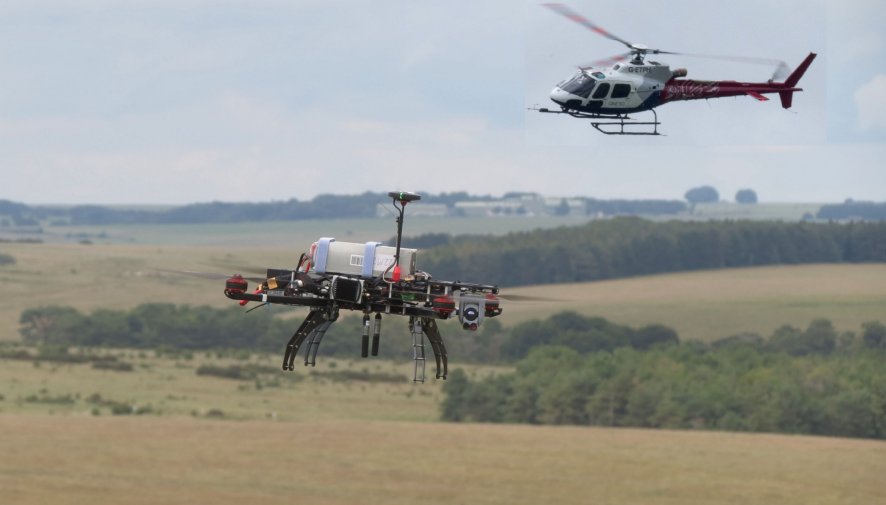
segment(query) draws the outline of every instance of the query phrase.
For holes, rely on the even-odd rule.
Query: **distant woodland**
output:
[[[36,226],[42,223],[61,225],[181,224],[186,223],[225,223],[337,218],[370,218],[376,215],[377,205],[391,202],[386,193],[365,192],[357,195],[343,195],[323,194],[304,201],[294,199],[264,202],[216,202],[198,203],[152,210],[91,205],[59,206],[36,206],[0,199],[0,225]],[[703,186],[689,190],[683,200],[639,199],[599,199],[587,197],[575,197],[556,200],[559,204],[541,209],[541,212],[555,215],[567,213],[595,216],[670,216],[691,211],[693,204],[718,201],[719,195],[713,187]],[[823,205],[816,216],[808,215],[808,219],[829,220],[886,220],[886,203],[847,201],[841,204]],[[422,203],[446,205],[448,215],[456,217],[460,214],[455,204],[469,202],[519,202],[520,198],[543,199],[540,195],[532,193],[508,193],[500,197],[485,195],[472,195],[465,192],[423,194]],[[757,194],[748,188],[736,193],[736,202],[751,205],[757,202]],[[515,207],[506,205],[498,210],[505,214],[513,210],[517,215],[530,212],[519,204]],[[497,210],[493,204],[489,211]]]
[[[762,221],[680,221],[654,222],[632,217],[595,220],[583,226],[537,230],[498,237],[437,235],[415,238],[414,243],[435,246],[422,252],[418,267],[440,278],[482,279],[486,282],[509,286],[588,281],[680,271],[799,263],[886,262],[886,222],[819,223]]]
[[[377,205],[392,202],[386,193],[366,192],[358,195],[340,195],[324,194],[305,201],[294,199],[256,203],[211,202],[184,205],[161,210],[130,209],[95,205],[60,206],[32,206],[0,199],[0,216],[6,216],[10,223],[19,226],[33,226],[45,221],[55,225],[177,224],[190,223],[226,223],[338,218],[375,218]],[[575,198],[580,207],[576,210],[586,215],[672,215],[687,210],[687,203],[680,200],[602,200],[591,198]],[[444,205],[448,210],[447,215],[458,217],[457,203],[476,202],[514,201],[527,196],[540,200],[539,194],[509,193],[499,197],[484,195],[471,195],[465,192],[423,194],[421,203]],[[544,211],[555,214],[574,211],[564,201],[558,200],[564,207],[554,206]],[[528,213],[524,208],[518,205],[515,210],[517,214]],[[489,210],[496,210],[494,204]],[[511,210],[507,207],[499,210]]]
[[[692,343],[662,345],[643,350],[623,346],[612,351],[582,353],[566,346],[537,346],[517,364],[515,372],[473,380],[457,369],[444,386],[442,420],[457,421],[557,424],[792,433],[884,439],[886,434],[886,367],[882,367],[886,353],[882,343],[869,348],[886,333],[886,327],[876,322],[866,324],[862,336],[838,336],[827,320],[817,320],[805,330],[787,327],[776,330],[770,338],[738,338],[708,346]]]

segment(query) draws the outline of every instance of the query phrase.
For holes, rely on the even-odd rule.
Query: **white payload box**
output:
[[[353,243],[336,241],[335,238],[325,237],[320,239],[312,245],[311,252],[314,268],[319,273],[332,273],[359,276],[364,278],[381,277],[387,269],[393,265],[396,247],[382,246],[380,242]],[[415,271],[415,263],[416,249],[400,248],[400,261],[401,275],[413,275]]]

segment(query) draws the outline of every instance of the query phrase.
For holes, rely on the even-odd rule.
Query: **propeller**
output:
[[[495,295],[502,300],[520,302],[559,302],[564,300],[529,295],[509,294],[501,294]]]
[[[207,262],[207,264],[217,268],[232,269],[241,272],[245,272],[256,275],[264,275],[266,269],[244,263],[234,262],[226,260],[214,259]]]
[[[753,64],[776,65],[776,69],[771,80],[779,80],[789,76],[791,69],[783,60],[767,58],[732,56],[727,55],[703,54],[677,52],[651,48],[643,44],[631,43],[607,31],[576,12],[564,4],[554,3],[546,3],[542,5],[600,35],[623,44],[630,49],[628,53],[597,61],[589,65],[578,66],[583,70],[595,66],[599,66],[624,60],[629,56],[633,55],[641,59],[647,54],[663,54],[722,60]]]
[[[199,278],[217,280],[223,280],[231,277],[233,275],[214,272],[205,272],[186,270],[158,269],[155,269],[156,271],[180,275],[184,275]],[[252,282],[261,283],[267,280],[265,277],[244,277],[243,278]]]

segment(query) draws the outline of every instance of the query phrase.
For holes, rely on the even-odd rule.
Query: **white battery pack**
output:
[[[330,273],[360,276],[364,278],[381,277],[388,268],[394,264],[396,248],[382,245],[378,242],[357,243],[339,242],[330,237],[323,237],[313,244],[311,249],[314,268],[318,273]],[[416,249],[400,248],[400,259],[401,275],[412,275],[415,271],[415,263]]]

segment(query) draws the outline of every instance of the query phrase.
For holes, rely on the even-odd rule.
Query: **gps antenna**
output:
[[[401,273],[399,261],[401,247],[402,231],[405,206],[410,202],[420,200],[421,196],[415,193],[407,192],[389,192],[388,196],[392,198],[394,207],[399,211],[399,215],[396,219],[397,227],[397,238],[395,256],[395,262],[392,274],[392,278],[393,282],[399,282]],[[396,205],[399,201],[400,205]]]

